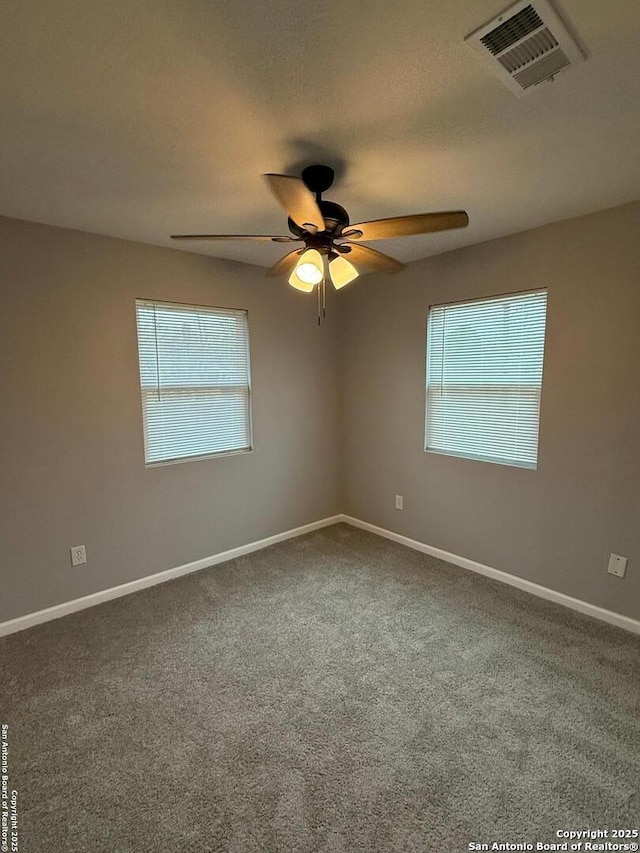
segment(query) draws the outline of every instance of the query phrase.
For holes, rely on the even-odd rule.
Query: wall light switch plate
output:
[[[403,510],[403,496],[399,495],[395,495],[395,508],[398,510]]]
[[[621,578],[624,577],[628,560],[626,557],[611,553],[607,572]]]
[[[79,546],[74,546],[70,549],[71,557],[71,562],[72,566],[76,566],[87,563],[86,550],[84,545]]]

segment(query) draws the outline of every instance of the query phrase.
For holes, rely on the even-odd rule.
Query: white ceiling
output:
[[[338,180],[326,197],[347,207],[353,221],[441,209],[467,209],[472,223],[467,230],[376,243],[376,247],[406,261],[640,198],[640,19],[636,0],[564,0],[562,7],[591,52],[590,59],[520,100],[513,96],[462,41],[465,35],[505,8],[502,0],[390,0],[304,2],[285,0],[3,0],[0,11],[1,124],[0,129],[0,214],[168,246],[171,232],[286,233],[285,215],[266,191],[261,172],[297,173],[310,162],[325,162],[337,168]],[[181,244],[182,249],[269,266],[284,252],[276,244]]]

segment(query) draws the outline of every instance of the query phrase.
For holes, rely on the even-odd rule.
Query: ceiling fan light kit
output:
[[[347,211],[337,203],[322,199],[322,194],[333,185],[334,170],[325,164],[305,167],[300,178],[288,175],[268,174],[264,176],[272,193],[288,215],[288,227],[292,235],[170,235],[177,240],[256,240],[282,243],[301,242],[305,247],[289,252],[267,271],[268,276],[287,274],[289,285],[302,292],[311,293],[317,287],[319,325],[326,312],[326,287],[329,280],[337,291],[355,280],[359,274],[356,264],[364,265],[378,271],[390,273],[404,269],[404,264],[360,242],[442,231],[467,226],[469,220],[465,211],[418,214],[370,221],[351,226]]]
[[[337,254],[330,260],[329,269],[332,284],[337,291],[357,278],[359,274],[357,269],[347,260],[342,255]]]
[[[314,286],[322,281],[324,274],[324,267],[320,253],[314,249],[308,249],[301,253],[297,263],[288,279],[290,285],[301,292],[309,293],[313,291]]]
[[[312,286],[320,283],[324,276],[324,266],[322,257],[319,251],[314,248],[308,248],[300,257],[294,271],[299,279]]]

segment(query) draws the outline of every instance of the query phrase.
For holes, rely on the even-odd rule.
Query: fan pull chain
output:
[[[318,326],[321,325],[323,319],[326,318],[326,277],[323,278],[317,287],[318,315]]]

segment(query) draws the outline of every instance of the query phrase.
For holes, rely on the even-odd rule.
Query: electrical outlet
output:
[[[395,498],[395,508],[398,510],[403,510],[403,496],[401,495],[396,495]]]
[[[86,550],[84,545],[70,547],[72,548],[70,549],[71,559],[71,565],[76,566],[87,563]]]
[[[628,560],[626,557],[611,553],[608,568],[608,573],[612,574],[618,577],[622,578],[624,577]]]

